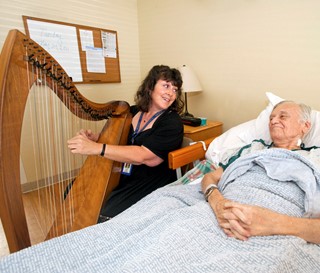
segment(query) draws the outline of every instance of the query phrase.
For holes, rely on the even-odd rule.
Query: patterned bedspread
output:
[[[40,244],[11,255],[0,260],[0,272],[220,272],[230,273],[235,272],[280,272],[320,272],[320,245],[307,243],[302,239],[292,236],[268,236],[254,237],[244,242],[226,236],[219,227],[211,209],[200,192],[200,184],[180,185],[174,184],[157,190],[120,215],[109,221]],[[250,156],[236,161],[233,165],[233,169],[225,172],[220,188],[222,192],[227,198],[249,204],[255,204],[273,209],[279,212],[300,217],[304,215],[316,215],[319,208],[316,201],[311,201],[312,193],[319,194],[319,174],[314,165],[300,155],[280,150],[259,151],[259,156]],[[300,175],[294,175],[287,169],[289,161]],[[304,179],[310,172],[316,174],[316,178],[312,181]],[[281,177],[274,178],[276,172],[281,173]]]

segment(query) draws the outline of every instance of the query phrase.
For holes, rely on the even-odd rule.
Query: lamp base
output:
[[[194,126],[197,127],[195,126],[200,126],[201,124],[201,120],[200,118],[190,117],[184,116],[186,117],[181,117],[182,121],[184,125]]]
[[[195,116],[187,112],[186,112],[180,115],[182,118],[185,117],[193,117]]]

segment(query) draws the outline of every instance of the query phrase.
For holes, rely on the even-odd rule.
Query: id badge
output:
[[[128,176],[131,175],[132,168],[132,164],[126,163],[124,163],[122,167],[122,169],[121,173]]]

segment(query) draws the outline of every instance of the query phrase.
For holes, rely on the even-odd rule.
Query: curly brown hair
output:
[[[151,95],[158,80],[164,80],[169,82],[173,85],[177,87],[176,99],[169,108],[171,110],[180,113],[182,112],[184,106],[184,102],[182,99],[182,92],[181,88],[183,83],[181,74],[179,70],[165,65],[154,65],[140,86],[135,96],[135,102],[139,110],[139,111],[148,112],[150,104],[152,100]]]

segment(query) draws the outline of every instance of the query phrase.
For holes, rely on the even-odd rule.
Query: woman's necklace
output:
[[[162,114],[165,110],[162,110],[157,112],[148,120],[144,124],[140,130],[140,128],[141,122],[145,120],[143,118],[144,114],[142,111],[141,113],[136,127],[132,135],[132,145],[134,142],[134,138],[141,132],[157,117]]]
[[[143,121],[144,123],[147,122],[148,118],[146,117],[146,113],[144,113],[144,117]]]
[[[153,115],[150,117],[152,118],[148,117],[147,118],[147,114],[145,111],[143,114],[143,123],[145,123],[149,121],[151,118],[153,120],[155,115],[157,117],[158,116],[158,112],[157,112]],[[160,112],[162,112],[161,110]]]

